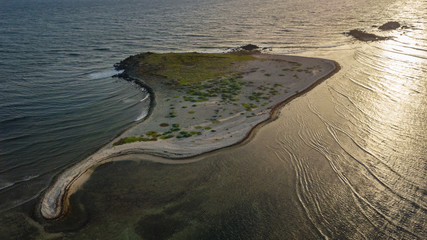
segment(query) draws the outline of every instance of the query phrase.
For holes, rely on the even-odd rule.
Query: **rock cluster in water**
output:
[[[376,41],[385,40],[389,39],[389,37],[379,36],[375,34],[365,32],[365,31],[357,29],[354,29],[344,34],[346,34],[352,36],[358,40],[363,41]],[[379,30],[387,31],[389,30],[393,30],[397,29],[401,27],[401,23],[394,21],[390,21],[378,27]]]
[[[375,41],[384,40],[388,39],[388,37],[384,37],[369,33],[368,33],[364,31],[355,29],[356,30],[352,30],[347,33],[348,35],[352,36],[358,40],[363,41]]]

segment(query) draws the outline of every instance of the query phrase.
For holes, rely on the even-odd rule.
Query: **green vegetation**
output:
[[[145,135],[155,138],[158,136],[158,133],[154,131],[149,131],[145,133]]]
[[[171,84],[187,85],[227,75],[232,73],[231,67],[233,63],[237,63],[255,59],[253,56],[241,54],[213,54],[197,53],[166,53],[162,54],[152,53],[145,53],[134,56],[139,63],[138,72],[144,74],[148,74],[161,76],[171,81]]]
[[[249,99],[253,101],[259,102],[260,101],[259,98],[265,93],[261,92],[253,92],[251,96],[249,96]]]
[[[239,94],[242,87],[247,82],[240,81],[234,77],[229,78],[215,79],[203,82],[204,83],[195,83],[190,86],[186,88],[186,93],[190,96],[183,96],[184,101],[197,102],[201,102],[209,100],[210,97],[216,97],[221,96],[222,101],[239,101],[234,97]]]
[[[167,139],[176,136],[172,133],[179,132],[178,136],[183,137],[188,137],[188,133],[187,135],[185,131],[178,132],[182,129],[179,128],[179,124],[172,124],[172,127],[167,131],[163,133],[159,133],[155,131],[147,131],[144,136],[144,134],[139,137],[135,136],[128,137],[122,138],[113,144],[113,146],[121,145],[123,144],[135,142],[158,141],[158,138],[163,139]],[[195,134],[200,134],[197,132],[191,132],[190,135],[191,136]],[[159,125],[168,126],[170,125],[168,124],[163,124],[163,123]]]
[[[174,137],[174,135],[170,134],[166,135],[163,135],[159,138],[162,139],[164,139],[162,140]]]
[[[255,105],[252,103],[249,104],[243,103],[242,106],[245,107],[246,111],[252,111],[253,109],[258,107],[259,106]]]
[[[177,138],[186,138],[190,137],[194,135],[201,135],[202,133],[198,131],[193,131],[189,132],[185,131],[181,131],[180,131],[178,136],[177,134]]]
[[[168,116],[165,117],[167,118],[175,118],[177,116],[175,112],[170,112]]]
[[[280,95],[280,93],[278,91],[273,88],[272,88],[269,93],[272,95]]]
[[[127,137],[123,138],[118,141],[114,143],[113,142],[113,146],[121,145],[124,144],[128,143],[137,142],[144,141],[142,142],[151,141],[157,141],[157,138],[154,137],[150,138],[142,137],[130,136],[132,137]]]
[[[187,138],[192,136],[191,133],[190,133],[186,131],[180,131],[178,136],[176,137],[179,138]]]

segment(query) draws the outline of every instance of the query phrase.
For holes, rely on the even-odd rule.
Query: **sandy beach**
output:
[[[65,171],[57,177],[51,187],[46,190],[40,204],[40,214],[47,219],[54,219],[60,217],[67,212],[69,196],[88,178],[95,167],[105,162],[112,161],[135,159],[159,162],[170,164],[179,164],[197,161],[197,156],[223,148],[235,145],[249,139],[253,130],[275,119],[281,106],[308,91],[323,80],[329,77],[339,70],[338,64],[331,60],[293,56],[261,54],[253,54],[254,59],[233,65],[234,69],[239,73],[235,78],[240,87],[238,92],[232,97],[214,96],[198,101],[188,94],[189,90],[184,90],[167,85],[155,78],[146,78],[135,72],[130,72],[129,76],[136,81],[142,81],[144,85],[149,86],[152,93],[153,104],[152,111],[144,121],[129,129],[105,146],[89,157]],[[136,141],[125,143],[128,139],[137,139]]]

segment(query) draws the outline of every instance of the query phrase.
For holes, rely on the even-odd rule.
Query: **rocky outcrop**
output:
[[[247,44],[249,45],[246,45],[238,47],[231,49],[231,52],[235,53],[246,54],[258,53],[262,50],[259,46],[251,44]]]
[[[241,46],[240,49],[241,49],[249,51],[253,51],[254,50],[259,49],[259,47],[255,45],[251,44],[247,44],[249,45]]]
[[[399,22],[393,21],[389,21],[391,22],[388,22],[380,26],[379,29],[384,31],[397,29],[401,27],[401,24]]]
[[[358,40],[363,41],[377,41],[384,40],[388,39],[388,37],[384,37],[369,33],[368,33],[364,31],[355,29],[356,30],[352,30],[345,34],[352,36]]]

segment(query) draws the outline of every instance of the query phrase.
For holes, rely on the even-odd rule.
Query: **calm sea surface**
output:
[[[215,0],[126,0],[122,1],[102,0],[20,0],[8,1],[0,0],[0,239],[21,239],[66,230],[72,233],[50,236],[79,239],[109,236],[113,239],[151,239],[158,232],[163,238],[192,239],[266,239],[301,238],[364,239],[427,239],[427,233],[427,18],[427,1],[418,0],[305,0],[301,1]],[[248,43],[274,48],[272,53],[301,55],[333,59],[341,64],[343,70],[307,94],[284,107],[278,120],[264,127],[249,143],[210,155],[196,164],[173,166],[144,163],[117,163],[101,166],[73,202],[85,206],[84,222],[70,230],[66,225],[45,227],[29,220],[37,198],[59,172],[80,161],[142,118],[150,105],[144,89],[111,76],[115,74],[113,64],[133,54],[148,51],[164,52],[173,51],[219,52]],[[357,28],[394,38],[385,41],[361,43],[341,33]],[[392,20],[399,21],[405,27],[393,31],[381,32],[375,27]],[[24,222],[34,227],[19,230]]]

